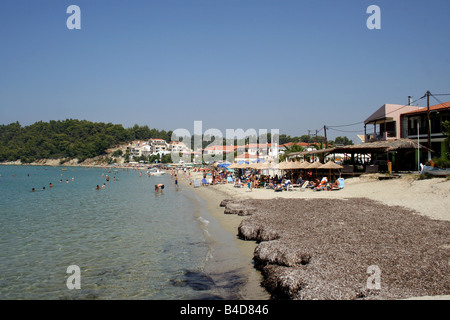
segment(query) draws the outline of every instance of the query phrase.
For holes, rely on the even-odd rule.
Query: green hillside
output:
[[[31,125],[22,127],[18,122],[5,125],[0,125],[0,162],[21,160],[22,163],[28,163],[43,159],[56,159],[60,158],[77,159],[81,162],[88,158],[92,158],[104,154],[107,149],[130,141],[138,139],[160,138],[170,141],[172,132],[163,130],[151,129],[147,126],[142,126],[136,125],[131,128],[125,128],[119,124],[93,122],[82,120],[67,119],[62,121],[37,122]]]

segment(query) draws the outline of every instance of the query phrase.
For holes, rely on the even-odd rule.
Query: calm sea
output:
[[[109,172],[105,169],[97,168],[22,166],[0,166],[0,299],[239,299],[237,292],[245,280],[238,271],[227,270],[219,281],[203,271],[211,256],[211,241],[208,226],[211,219],[194,193],[187,188],[177,191],[169,175],[148,177],[144,171],[115,169]],[[72,265],[79,266],[81,289],[68,289],[67,282],[72,273],[67,273],[67,268]],[[158,183],[165,183],[165,188],[162,193],[155,193],[154,185]],[[105,183],[106,187],[100,190],[95,189]],[[219,282],[227,284],[218,286]]]

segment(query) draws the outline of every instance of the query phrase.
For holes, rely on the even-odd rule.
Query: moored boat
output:
[[[446,168],[446,169],[434,167],[429,166],[421,165],[421,174],[429,174],[437,176],[445,176],[450,175],[450,168]]]

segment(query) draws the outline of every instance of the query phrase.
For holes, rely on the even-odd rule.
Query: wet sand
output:
[[[236,215],[224,217],[223,209],[220,205],[224,195],[219,191],[212,189],[203,188],[203,189],[193,187],[186,178],[179,176],[180,188],[188,188],[193,191],[202,201],[201,207],[205,208],[207,212],[209,238],[212,242],[211,247],[211,252],[208,263],[206,264],[204,272],[210,276],[215,282],[218,287],[225,287],[234,286],[239,288],[239,292],[236,293],[236,298],[246,300],[268,300],[271,296],[261,284],[263,280],[262,274],[254,267],[253,258],[253,254],[257,244],[252,241],[244,241],[239,239],[237,229],[243,219],[244,218]]]

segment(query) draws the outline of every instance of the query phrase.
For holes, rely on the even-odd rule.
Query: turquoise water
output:
[[[220,287],[203,271],[211,252],[206,227],[209,219],[192,192],[187,188],[176,191],[169,175],[147,177],[145,172],[120,170],[107,173],[106,169],[69,167],[64,171],[59,167],[25,166],[0,166],[0,299],[205,299],[236,298],[237,287],[241,285],[240,274],[228,274],[227,288]],[[67,289],[67,281],[70,275],[66,269],[73,264],[79,266],[81,289]],[[155,193],[154,185],[158,183],[165,183],[165,188],[162,193]],[[106,187],[100,190],[95,189],[104,183]],[[106,181],[107,174],[111,179]]]

